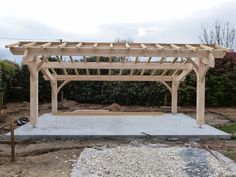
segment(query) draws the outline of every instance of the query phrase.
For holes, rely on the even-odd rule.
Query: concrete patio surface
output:
[[[175,138],[181,139],[186,138],[217,139],[230,139],[230,135],[215,128],[208,125],[204,125],[203,128],[199,128],[196,124],[195,119],[183,114],[174,114],[152,115],[116,115],[84,116],[73,115],[65,116],[57,116],[50,114],[45,114],[39,117],[37,126],[34,127],[29,123],[20,127],[15,130],[16,139],[21,140],[32,139],[30,140],[43,139],[56,139],[79,138],[145,138],[148,134],[152,138],[158,138],[162,139]],[[4,135],[4,139],[10,139],[10,134]]]

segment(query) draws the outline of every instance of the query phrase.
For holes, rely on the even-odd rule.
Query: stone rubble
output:
[[[90,148],[86,148],[80,155],[78,161],[74,165],[70,177],[158,177],[195,177],[193,176],[202,177],[233,177],[236,173],[234,173],[225,167],[223,163],[218,160],[209,152],[203,149],[180,147],[167,147],[145,146],[147,145],[137,146],[128,145],[124,146],[120,146],[112,148],[104,148],[101,150]]]

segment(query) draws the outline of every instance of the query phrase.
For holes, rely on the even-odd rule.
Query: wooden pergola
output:
[[[177,107],[178,89],[179,85],[192,70],[196,73],[197,79],[197,86],[196,121],[199,126],[204,125],[205,99],[205,77],[206,73],[210,67],[214,67],[214,58],[223,58],[226,53],[230,49],[215,45],[191,44],[169,44],[147,43],[116,43],[94,42],[43,42],[25,41],[7,45],[7,46],[14,55],[24,55],[22,63],[28,66],[30,73],[30,121],[33,125],[37,125],[38,111],[38,74],[40,70],[43,74],[45,79],[51,82],[52,104],[52,113],[57,114],[57,95],[61,88],[67,83],[71,81],[157,81],[165,85],[170,92],[172,97],[172,113],[177,113]],[[88,57],[95,57],[96,61],[90,61]],[[107,57],[106,61],[100,61],[100,57]],[[47,60],[53,56],[57,59],[53,61]],[[92,70],[96,70],[96,74],[89,72]],[[80,58],[74,58],[80,56]]]

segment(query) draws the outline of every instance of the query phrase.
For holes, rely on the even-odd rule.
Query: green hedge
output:
[[[88,82],[82,81],[80,82],[73,82],[69,83],[62,89],[64,93],[64,98],[77,101],[81,103],[93,103],[106,104],[117,103],[123,105],[140,105],[149,106],[154,105],[159,106],[164,104],[165,95],[167,95],[169,105],[171,101],[170,93],[162,84],[155,82]],[[226,62],[216,62],[216,67],[208,71],[206,78],[206,106],[236,106],[236,75],[235,64]],[[10,74],[12,79],[7,82],[6,94],[5,99],[8,101],[29,101],[29,72],[26,66],[20,66],[14,63],[7,61],[2,61],[3,64],[0,63],[0,68],[8,67],[8,64],[12,65],[14,69],[9,72],[15,74]],[[193,106],[196,102],[196,77],[194,72],[191,72],[186,78],[186,80],[180,84],[178,102],[179,105],[186,106]],[[51,93],[50,83],[44,80],[41,73],[39,76],[39,102],[46,102],[50,101]],[[101,70],[101,74],[108,71]],[[94,61],[95,57],[88,60]],[[101,60],[107,60],[105,57]],[[2,73],[2,77],[6,77]],[[60,98],[61,91],[59,95]]]

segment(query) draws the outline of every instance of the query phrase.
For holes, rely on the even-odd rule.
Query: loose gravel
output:
[[[86,148],[81,154],[77,162],[73,166],[71,177],[158,177],[227,177],[231,177],[236,176],[236,174],[226,167],[223,162],[218,160],[209,152],[203,149],[199,149],[182,147],[164,147],[150,146],[135,146],[129,145],[127,146],[120,146],[112,148],[104,148],[100,149]]]

